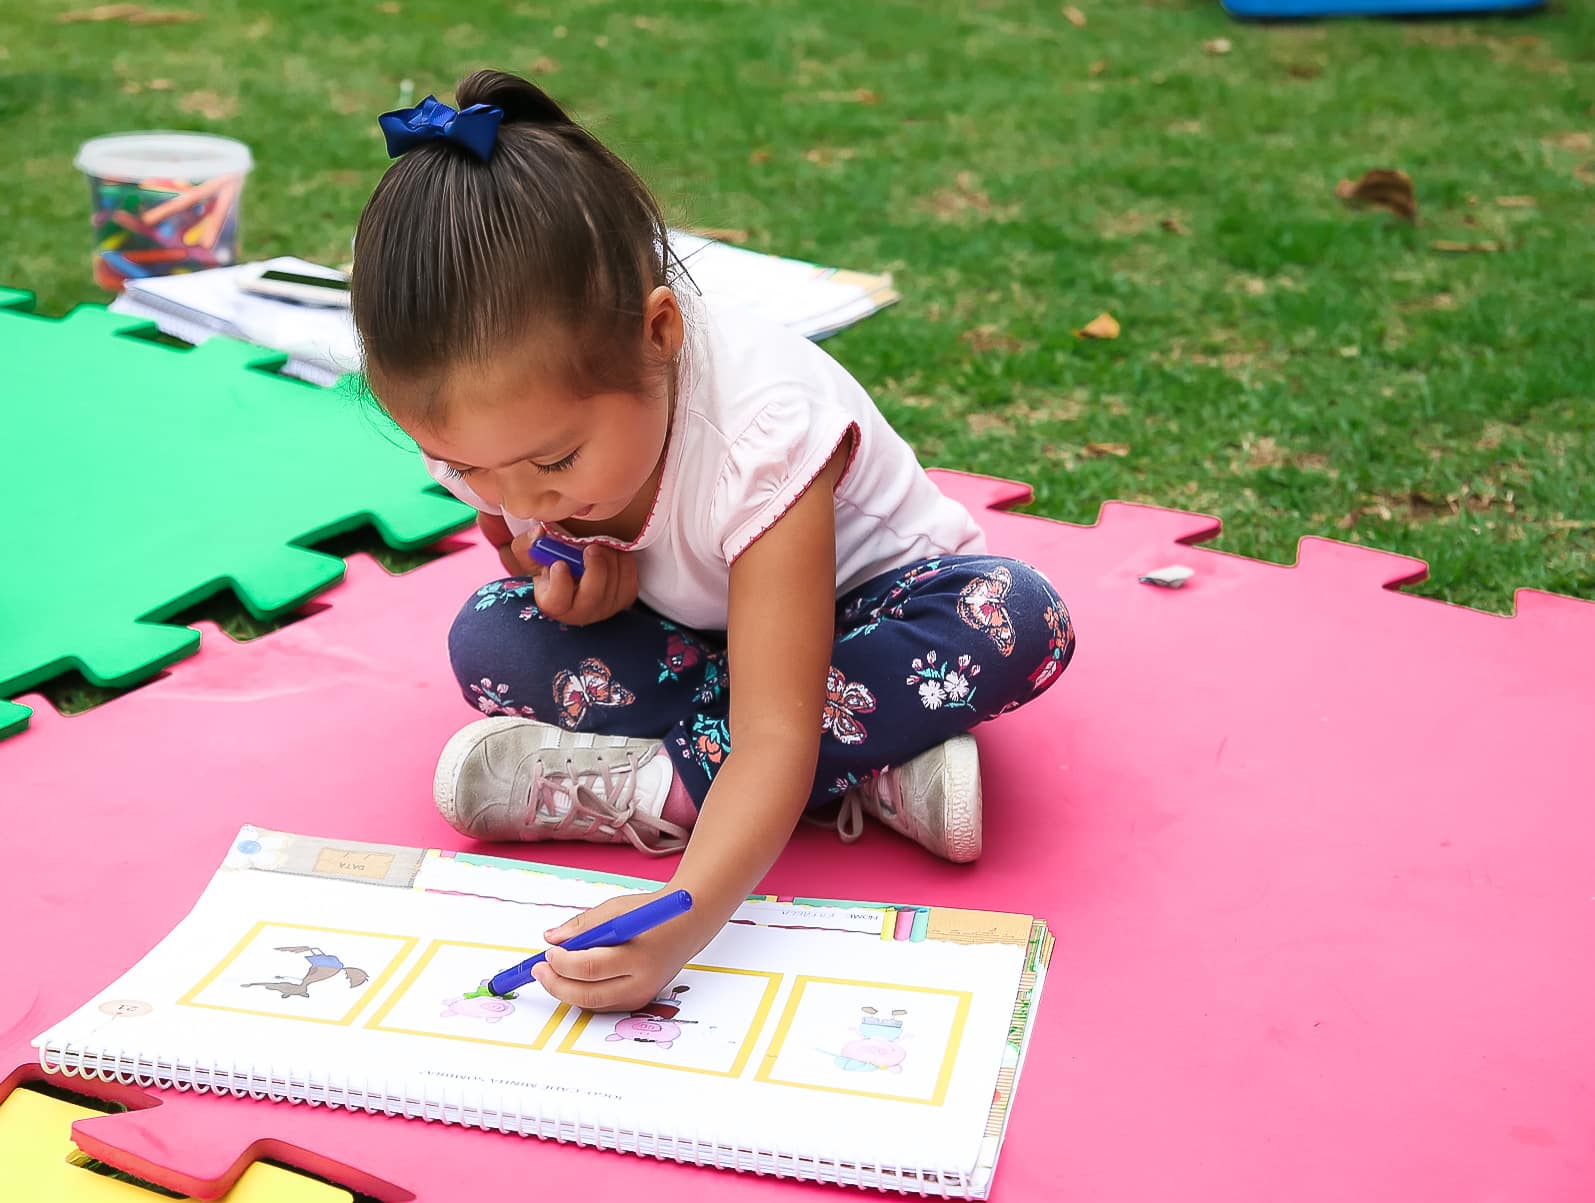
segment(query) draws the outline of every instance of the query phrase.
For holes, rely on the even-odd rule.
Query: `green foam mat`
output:
[[[5,454],[0,460],[0,735],[26,724],[28,708],[3,700],[69,669],[104,687],[133,685],[197,649],[198,632],[162,621],[227,586],[260,619],[285,613],[342,578],[344,561],[304,546],[369,522],[396,549],[422,546],[469,521],[470,511],[431,483],[406,437],[360,399],[272,374],[282,357],[223,337],[186,350],[127,335],[150,330],[150,324],[86,305],[58,320],[32,315],[30,294],[0,288],[0,426]]]

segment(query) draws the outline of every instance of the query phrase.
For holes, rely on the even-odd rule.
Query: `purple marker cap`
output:
[[[544,534],[533,541],[528,550],[529,557],[538,563],[551,567],[556,562],[564,562],[575,579],[580,579],[584,570],[582,549],[545,535]]]

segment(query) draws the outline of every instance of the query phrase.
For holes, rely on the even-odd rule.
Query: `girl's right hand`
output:
[[[583,550],[583,573],[578,581],[565,563],[557,562],[550,567],[536,566],[534,596],[538,608],[545,616],[570,625],[581,626],[601,622],[630,607],[638,597],[638,574],[634,555],[602,544],[586,544]]]

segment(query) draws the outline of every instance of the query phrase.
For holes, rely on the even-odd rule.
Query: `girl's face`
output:
[[[504,356],[485,365],[452,373],[443,383],[437,411],[445,416],[437,426],[407,430],[426,454],[449,465],[483,500],[516,518],[569,525],[575,533],[603,533],[635,538],[650,508],[670,425],[672,372],[656,372],[657,384],[644,393],[605,393],[581,398],[548,384],[535,353]],[[644,329],[648,353],[660,356],[660,367],[674,362],[683,338],[681,313],[668,289],[660,288],[650,298]]]

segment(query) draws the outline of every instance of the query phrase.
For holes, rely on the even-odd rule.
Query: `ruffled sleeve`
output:
[[[727,457],[713,493],[709,515],[725,561],[729,565],[774,525],[809,487],[838,448],[850,442],[849,465],[858,452],[859,426],[844,409],[795,389],[774,394],[729,445]]]

